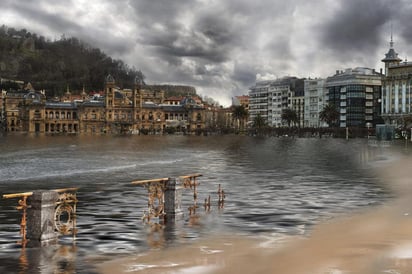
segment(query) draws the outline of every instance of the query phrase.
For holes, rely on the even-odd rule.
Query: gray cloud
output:
[[[232,77],[236,82],[240,82],[242,86],[246,86],[250,85],[256,81],[256,69],[249,64],[240,63],[236,63],[234,68]]]
[[[303,0],[276,1],[270,0],[226,0],[218,1],[192,0],[132,0],[91,0],[84,2],[69,0],[62,4],[51,0],[25,1],[3,0],[0,4],[5,24],[14,27],[22,27],[46,36],[58,37],[62,34],[79,38],[132,66],[142,70],[148,83],[169,83],[193,85],[201,91],[215,93],[223,103],[229,103],[232,95],[246,93],[256,80],[257,75],[268,77],[281,77],[285,75],[324,77],[343,67],[376,66],[387,50],[391,21],[394,27],[394,34],[399,40],[399,45],[408,45],[412,40],[412,31],[408,24],[412,18],[412,5],[406,0],[313,0],[309,1]],[[408,52],[405,47],[399,52]]]
[[[348,0],[340,2],[340,7],[331,17],[331,21],[324,23],[324,33],[322,39],[323,44],[328,49],[333,51],[338,59],[346,59],[354,56],[357,58],[366,54],[374,53],[380,47],[382,34],[382,27],[394,17],[395,12],[401,8],[401,0],[395,0],[389,1],[383,0]]]
[[[17,1],[7,0],[1,4],[2,10],[11,10],[19,14],[21,20],[29,18],[35,22],[49,28],[62,33],[67,32],[71,32],[76,33],[81,30],[81,26],[75,22],[71,20],[66,19],[58,14],[45,11],[39,8],[43,4],[47,4],[47,1],[33,1],[35,0],[27,1]],[[68,0],[67,3],[68,5],[72,4],[72,1]]]

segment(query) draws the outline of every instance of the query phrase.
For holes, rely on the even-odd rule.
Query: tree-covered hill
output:
[[[132,88],[136,76],[143,80],[144,76],[141,71],[130,67],[122,61],[114,59],[108,56],[99,49],[90,46],[76,38],[65,38],[63,35],[59,40],[51,41],[42,36],[29,32],[25,29],[19,30],[9,27],[3,25],[0,29],[0,78],[19,80],[26,82],[31,82],[36,89],[45,89],[48,96],[60,95],[66,91],[68,86],[71,91],[82,90],[84,86],[87,91],[98,90],[103,90],[105,76],[109,73],[113,75],[116,80],[117,85],[122,88]]]

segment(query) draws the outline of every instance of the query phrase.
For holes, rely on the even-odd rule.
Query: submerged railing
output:
[[[71,235],[75,238],[77,231],[76,227],[77,195],[78,188],[62,188],[64,189],[46,190],[40,190],[29,192],[6,194],[2,195],[4,199],[18,199],[16,209],[21,211],[20,230],[21,239],[19,242],[24,248],[28,242],[31,246],[42,245],[57,241],[59,235]],[[157,219],[157,223],[161,225],[183,219],[184,215],[182,208],[182,192],[189,189],[193,194],[193,201],[188,208],[189,222],[194,221],[199,217],[196,212],[198,207],[198,191],[200,173],[195,173],[172,178],[162,178],[133,181],[132,185],[143,186],[147,189],[148,195],[148,202],[147,211],[144,211],[142,219],[144,223],[155,224]],[[219,183],[217,193],[217,205],[220,210],[224,207],[225,193]],[[211,212],[211,195],[204,199],[203,205],[205,212]]]
[[[189,212],[189,216],[196,214],[198,195],[197,188],[199,184],[198,179],[202,174],[197,173],[193,174],[185,175],[175,178],[163,178],[133,181],[132,185],[143,185],[148,191],[148,209],[143,214],[142,220],[147,223],[151,223],[152,219],[157,219],[161,222],[165,223],[183,218],[182,203],[182,190],[189,189],[193,191],[193,205],[188,208]],[[219,183],[218,193],[218,207],[223,209],[224,205],[225,194]],[[210,211],[211,205],[211,198],[210,195],[205,200],[203,205],[206,211]]]
[[[8,194],[4,194],[2,198],[6,199],[19,198],[16,209],[22,211],[22,217],[20,223],[20,229],[21,241],[18,242],[24,246],[31,240],[42,242],[52,241],[57,239],[57,234],[64,235],[72,234],[74,238],[77,232],[76,227],[76,221],[77,193],[78,188],[63,188],[65,189],[45,190]]]

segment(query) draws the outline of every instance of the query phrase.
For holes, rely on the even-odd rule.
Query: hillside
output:
[[[45,89],[48,96],[60,95],[67,90],[67,85],[72,91],[81,90],[84,86],[87,91],[103,89],[105,76],[109,73],[114,76],[119,87],[132,87],[136,76],[143,80],[144,76],[142,72],[134,68],[130,68],[127,64],[120,60],[113,59],[105,54],[100,49],[92,47],[75,38],[65,38],[63,35],[59,40],[51,41],[42,36],[24,30],[17,30],[3,25],[0,29],[0,77],[4,79],[14,79],[32,83],[35,88],[41,89]],[[0,88],[8,89],[14,86],[7,82],[1,84]]]
[[[181,96],[192,95],[196,95],[196,90],[195,88],[191,86],[173,85],[150,85],[146,86],[146,89],[153,90],[164,90],[167,97],[172,96]]]

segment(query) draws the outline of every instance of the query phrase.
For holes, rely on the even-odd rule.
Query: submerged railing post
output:
[[[132,184],[144,186],[148,191],[148,210],[144,212],[142,219],[145,223],[153,224],[152,220],[158,219],[158,223],[171,223],[183,219],[184,215],[182,209],[182,193],[184,189],[189,189],[193,191],[193,205],[189,207],[189,217],[191,218],[196,215],[196,211],[199,206],[197,204],[198,195],[197,188],[200,183],[196,180],[203,175],[195,172],[194,174],[185,175],[174,178],[163,178],[133,181]],[[224,207],[225,194],[219,183],[218,195],[219,195],[218,205],[219,209]],[[209,197],[205,199],[204,207],[206,212],[210,212],[211,206],[211,198],[209,194]]]
[[[172,222],[183,219],[183,212],[181,208],[182,192],[183,188],[179,186],[177,186],[176,179],[174,178],[169,178],[167,182],[166,181],[166,186],[164,196],[164,201],[165,207],[164,205],[165,217],[165,222]]]
[[[15,198],[19,198],[17,209],[22,211],[22,216],[20,224],[20,233],[23,238],[19,242],[24,248],[29,242],[31,246],[45,245],[51,242],[57,242],[57,238],[59,234],[63,235],[72,234],[74,239],[76,234],[76,209],[77,201],[76,192],[78,188],[63,188],[65,189],[45,190],[40,190],[32,192],[17,193],[11,194],[4,194],[3,198],[8,199]]]
[[[32,196],[29,197],[29,203],[31,206],[27,211],[27,240],[34,242],[40,242],[44,243],[56,241],[58,235],[55,231],[55,202],[58,197],[58,193],[54,191],[34,191]]]

